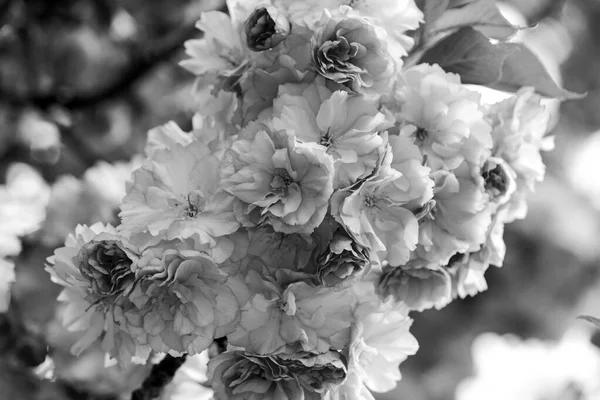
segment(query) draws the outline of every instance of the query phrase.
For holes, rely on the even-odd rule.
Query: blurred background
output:
[[[43,268],[45,260],[78,223],[116,222],[117,205],[124,193],[123,184],[143,147],[148,129],[171,120],[189,130],[194,109],[190,88],[194,77],[176,64],[183,58],[183,41],[200,35],[193,27],[202,10],[222,7],[220,0],[7,0],[0,0],[0,184],[0,258],[16,262],[16,275],[10,312],[0,317],[0,399],[118,399],[118,393],[135,388],[148,371],[140,370],[125,375],[101,368],[105,359],[97,349],[76,360],[67,352],[74,339],[53,322],[57,289]],[[492,399],[485,392],[497,390],[483,384],[489,374],[502,383],[515,381],[515,367],[525,365],[531,368],[519,370],[525,387],[549,385],[537,375],[562,382],[552,394],[530,389],[506,393],[509,400],[592,400],[592,396],[580,387],[592,370],[600,387],[600,337],[593,332],[593,326],[575,317],[583,314],[600,316],[600,24],[600,0],[513,0],[502,2],[502,9],[517,26],[536,26],[517,37],[533,49],[568,90],[588,93],[586,98],[561,104],[547,102],[554,115],[552,134],[556,136],[556,150],[545,154],[548,175],[529,201],[529,217],[506,227],[505,239],[508,250],[503,268],[491,268],[486,275],[489,289],[474,298],[458,300],[442,310],[416,314],[412,331],[420,343],[420,351],[402,365],[403,379],[396,390],[377,399],[444,400]],[[44,361],[46,341],[51,346],[57,383],[42,382],[28,368]],[[590,357],[583,378],[573,372],[581,358],[563,358],[580,350]],[[495,93],[485,92],[490,101],[495,101]],[[43,363],[37,373],[46,374]]]

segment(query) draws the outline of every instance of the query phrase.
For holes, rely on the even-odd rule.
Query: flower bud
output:
[[[97,236],[94,240],[87,243],[82,247],[77,257],[79,270],[82,276],[88,280],[91,288],[95,294],[104,297],[114,296],[120,293],[133,282],[134,276],[131,267],[134,257],[131,250],[125,247],[128,246],[116,237],[106,234]]]
[[[283,41],[290,32],[291,28],[290,22],[287,19],[278,9],[272,6],[263,7],[256,9],[245,22],[245,31],[247,44],[250,50],[255,51],[263,51],[274,47]]]
[[[333,287],[346,287],[369,271],[370,267],[369,253],[368,249],[360,245],[351,238],[343,231],[339,231],[335,233],[327,251],[317,258],[317,275],[319,280],[323,285]]]

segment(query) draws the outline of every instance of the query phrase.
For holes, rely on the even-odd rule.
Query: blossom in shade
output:
[[[308,263],[314,248],[316,244],[310,236],[301,234],[292,234],[288,235],[274,231],[269,225],[249,232],[250,237],[247,251],[247,255],[258,257],[263,264],[271,268],[285,268],[299,271],[304,269]]]
[[[222,178],[221,187],[235,198],[234,208],[237,219],[245,226],[255,226],[262,223],[269,223],[275,231],[286,233],[310,233],[321,223],[327,211],[329,198],[333,191],[333,161],[323,146],[310,143],[298,143],[292,134],[279,130],[273,130],[262,124],[257,124],[257,132],[247,138],[243,137],[233,143],[223,162],[221,172]]]
[[[396,91],[388,98],[384,99],[384,104],[395,113],[400,129],[400,135],[411,138],[427,158],[427,165],[434,171],[441,169],[456,169],[465,159],[474,165],[480,166],[489,153],[492,146],[491,127],[484,116],[484,111],[480,101],[480,95],[462,85],[458,75],[445,72],[437,65],[420,64],[403,72],[403,81],[398,83]]]
[[[154,247],[146,248],[135,265],[136,284],[128,297],[135,307],[116,311],[118,320],[140,344],[150,346],[155,352],[198,354],[207,348],[215,337],[222,337],[232,332],[239,318],[239,304],[231,289],[227,284],[228,275],[219,270],[211,257],[204,251],[195,250],[193,240],[164,242]]]
[[[260,274],[257,270],[252,269],[247,272],[245,279],[248,290],[247,300],[242,307],[240,324],[235,332],[227,337],[231,344],[243,347],[249,352],[261,355],[276,354],[281,352],[298,351],[322,353],[332,349],[342,350],[348,344],[349,332],[352,320],[351,312],[354,295],[349,291],[335,291],[329,288],[315,287],[304,281],[298,281],[286,284],[281,280],[277,280],[264,271]]]
[[[386,89],[395,71],[396,66],[391,55],[386,48],[385,31],[372,24],[369,19],[353,14],[351,7],[342,7],[341,16],[333,16],[328,10],[324,11],[320,24],[311,40],[313,63],[318,73],[330,80],[345,87],[352,92],[373,94],[380,93]]]
[[[300,91],[298,86],[287,85],[280,88],[280,93],[274,102],[272,114],[276,117],[272,124],[278,128],[293,131],[297,139],[304,142],[311,142],[323,145],[335,161],[335,187],[345,187],[370,174],[376,166],[378,159],[378,148],[384,145],[384,139],[379,133],[392,126],[394,122],[391,115],[379,112],[377,101],[360,96],[352,96],[344,91],[329,92],[326,88],[317,88],[312,84]]]
[[[276,357],[255,355],[241,351],[227,351],[210,360],[208,367],[209,378],[217,400],[305,400],[304,391],[297,379],[290,372],[288,368],[280,364]]]
[[[440,267],[430,266],[420,260],[409,262],[407,266],[385,268],[380,278],[378,285],[378,291],[384,299],[391,295],[398,302],[403,302],[410,310],[422,311],[433,307],[439,309],[447,305],[452,299],[452,291],[451,278],[447,271]]]
[[[283,41],[289,34],[292,26],[285,16],[283,12],[275,7],[267,5],[257,7],[245,22],[244,27],[246,42],[249,48],[254,51],[261,51],[273,48]]]
[[[117,232],[112,226],[98,223],[89,227],[78,225],[74,234],[67,237],[64,247],[58,248],[48,262],[46,269],[50,274],[52,281],[64,287],[57,300],[65,303],[65,309],[62,313],[62,322],[69,330],[86,332],[72,348],[73,353],[78,355],[94,342],[102,337],[102,348],[126,363],[134,356],[148,355],[148,350],[134,345],[128,333],[121,330],[116,321],[114,313],[116,308],[127,309],[134,306],[126,299],[126,294],[131,290],[134,280],[132,265],[138,260],[139,251]]]
[[[370,253],[369,249],[359,244],[352,238],[341,228],[334,233],[327,249],[318,256],[316,260],[316,274],[321,284],[325,286],[343,288],[349,286],[354,282],[369,272],[371,268]]]
[[[277,358],[281,360],[282,364],[288,367],[291,374],[298,379],[300,384],[304,389],[307,397],[315,397],[310,394],[327,394],[330,390],[335,388],[341,384],[345,379],[347,374],[346,359],[340,352],[334,351],[330,351],[320,354],[303,353],[285,354],[280,354]]]
[[[134,242],[156,242],[162,239],[188,238],[194,236],[202,244],[207,243],[221,248],[225,259],[231,246],[223,237],[236,231],[239,225],[234,216],[231,197],[218,189],[220,184],[218,173],[219,161],[205,144],[198,141],[194,141],[187,146],[176,144],[169,149],[158,150],[153,157],[145,160],[142,166],[134,172],[121,208],[120,216],[122,220],[121,232],[130,236]]]

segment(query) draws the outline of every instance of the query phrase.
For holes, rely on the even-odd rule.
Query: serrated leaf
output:
[[[517,30],[509,21],[504,18],[497,6],[495,0],[450,0],[448,10],[440,17],[436,21],[429,25],[428,30],[432,34],[466,26],[471,26],[475,27],[484,33],[488,37],[502,40],[506,40],[515,34]]]
[[[595,317],[582,315],[583,316],[578,316],[577,319],[581,319],[586,321],[594,325],[598,329],[600,329],[600,319]]]
[[[512,50],[506,58],[503,63],[500,77],[497,81],[487,85],[492,88],[503,91],[514,92],[523,87],[528,86],[534,87],[540,95],[561,100],[579,99],[585,97],[585,94],[574,93],[566,90],[558,86],[536,55],[524,45],[520,43],[509,43],[504,45],[507,48]]]
[[[463,83],[482,85],[487,85],[500,81],[504,60],[515,50],[504,45],[493,45],[486,36],[470,27],[462,28],[438,42],[421,57],[420,62],[432,64],[439,64],[445,71],[459,74]]]

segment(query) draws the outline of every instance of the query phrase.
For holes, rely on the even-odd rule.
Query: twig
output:
[[[179,367],[186,361],[186,355],[179,357],[174,357],[168,354],[162,361],[153,367],[149,375],[143,382],[141,387],[132,393],[131,400],[152,400],[158,398],[166,385],[170,383]]]

